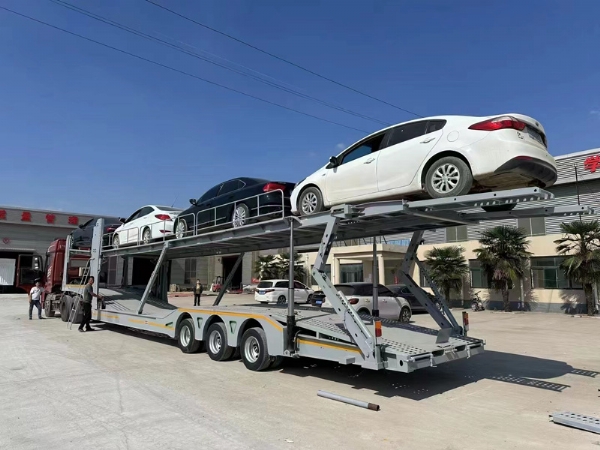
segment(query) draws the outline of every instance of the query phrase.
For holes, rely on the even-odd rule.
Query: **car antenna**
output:
[[[174,207],[174,205],[176,202],[178,198],[179,197],[175,197],[175,199],[171,206],[172,207]]]

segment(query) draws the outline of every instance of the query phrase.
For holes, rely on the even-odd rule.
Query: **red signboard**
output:
[[[78,225],[79,221],[78,217],[74,216],[70,216],[68,219],[68,223],[71,225]]]
[[[53,214],[46,214],[46,220],[48,224],[54,224],[56,219],[56,216]]]
[[[600,166],[600,155],[592,155],[594,156],[589,156],[585,159],[584,164],[584,169],[590,172],[591,173],[595,173]]]
[[[27,222],[31,222],[31,213],[26,211],[23,211],[21,217],[21,221]]]
[[[7,216],[7,214],[6,210],[0,210],[0,220],[6,220]]]

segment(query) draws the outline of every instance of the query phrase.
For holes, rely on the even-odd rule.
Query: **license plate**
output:
[[[322,305],[323,301],[319,300],[316,300],[315,304],[318,305]]]
[[[258,294],[260,295],[264,295],[265,293],[265,291],[260,291],[259,289]]]
[[[544,145],[543,141],[539,133],[536,131],[528,127],[527,129],[529,137],[541,144]]]

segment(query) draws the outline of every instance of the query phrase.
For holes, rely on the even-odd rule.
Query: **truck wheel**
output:
[[[182,352],[187,353],[195,353],[199,351],[201,346],[201,341],[195,340],[195,330],[193,320],[190,318],[186,318],[180,323],[179,328],[177,340],[178,346]]]
[[[61,319],[63,322],[67,322],[68,321],[70,309],[69,308],[66,301],[63,300],[61,303],[60,314],[61,315]]]
[[[234,348],[228,346],[227,333],[225,325],[219,322],[220,323],[215,323],[210,326],[207,333],[206,348],[208,354],[210,358],[216,361],[224,361],[229,359],[234,352]]]
[[[53,308],[52,307],[52,300],[50,299],[45,299],[44,304],[44,308],[45,316],[48,317],[53,317],[55,316],[55,312]]]
[[[241,341],[241,357],[247,369],[254,371],[260,371],[265,369],[273,362],[268,353],[266,334],[262,328],[255,327],[247,330],[243,335]]]

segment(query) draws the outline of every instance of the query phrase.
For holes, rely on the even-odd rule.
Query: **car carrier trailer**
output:
[[[409,372],[476,355],[484,351],[484,340],[466,336],[443,299],[440,311],[411,277],[411,265],[416,264],[427,274],[417,255],[424,231],[460,225],[474,225],[483,221],[525,217],[570,216],[593,213],[590,207],[582,206],[552,206],[552,193],[536,188],[526,188],[440,199],[413,201],[391,201],[334,207],[330,211],[304,217],[284,217],[234,228],[202,233],[192,232],[191,236],[131,247],[103,248],[102,219],[95,226],[90,258],[90,274],[96,275],[104,258],[148,257],[156,259],[156,266],[143,292],[136,293],[129,289],[101,289],[104,300],[93,300],[93,320],[166,335],[177,340],[179,348],[186,353],[198,352],[203,345],[212,360],[228,360],[238,350],[247,369],[261,370],[278,365],[286,357],[307,357],[357,365],[370,369]],[[325,267],[333,241],[365,238],[413,232],[399,275],[402,281],[423,305],[438,325],[438,330],[358,314],[342,293],[337,291],[325,273]],[[290,255],[296,246],[316,245],[320,248],[311,274],[332,304],[332,309],[295,307],[292,287],[289,292],[287,306],[221,306],[220,302],[245,252],[289,247]],[[167,294],[168,262],[173,259],[226,254],[240,253],[233,271],[225,281],[213,306],[179,308],[168,303]]]

